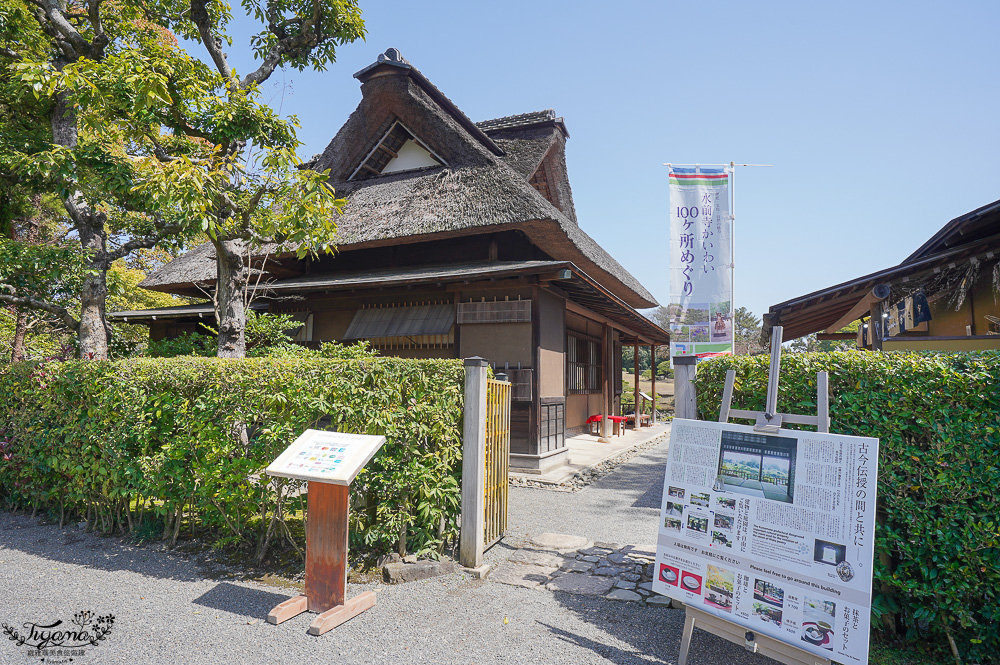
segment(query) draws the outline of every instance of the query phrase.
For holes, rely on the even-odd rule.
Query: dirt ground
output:
[[[668,411],[673,411],[674,405],[674,383],[673,379],[669,379],[663,380],[659,379],[656,381],[657,403],[659,412]],[[650,395],[652,394],[652,381],[639,379],[639,390]],[[623,372],[623,386],[632,386],[634,377],[631,373]],[[626,388],[630,393],[633,388]]]

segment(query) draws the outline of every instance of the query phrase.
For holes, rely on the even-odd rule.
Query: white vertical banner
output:
[[[683,168],[671,166],[669,176],[671,239],[670,270],[670,303],[668,308],[671,337],[671,357],[681,355],[700,355],[707,356],[733,353],[734,309],[732,299],[732,223],[730,205],[730,174],[726,168]]]

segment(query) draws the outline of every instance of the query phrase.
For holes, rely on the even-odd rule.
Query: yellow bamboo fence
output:
[[[507,525],[508,486],[510,430],[511,383],[489,379],[487,385],[486,441],[485,472],[485,534],[484,538],[485,546],[489,547],[503,536]]]

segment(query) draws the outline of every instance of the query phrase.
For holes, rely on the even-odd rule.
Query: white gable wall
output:
[[[440,165],[440,162],[431,155],[428,151],[412,140],[407,140],[397,153],[398,156],[389,161],[381,173],[390,173]]]

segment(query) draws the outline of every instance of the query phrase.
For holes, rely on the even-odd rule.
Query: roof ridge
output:
[[[489,131],[527,126],[550,121],[560,122],[562,119],[556,117],[554,109],[544,109],[546,110],[534,111],[501,117],[480,121],[475,124],[485,131]]]
[[[504,151],[479,127],[448,97],[414,66],[402,56],[399,50],[395,48],[389,48],[384,53],[379,55],[375,62],[358,71],[353,76],[364,84],[368,80],[371,72],[379,67],[386,66],[395,67],[405,71],[445,112],[449,114],[475,139],[481,143],[496,156],[504,156]]]

